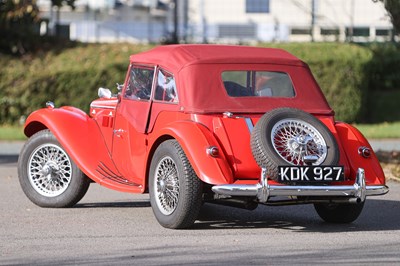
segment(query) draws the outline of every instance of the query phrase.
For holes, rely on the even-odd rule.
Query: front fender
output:
[[[364,168],[366,181],[368,185],[372,185],[385,184],[385,176],[381,166],[378,159],[375,154],[372,148],[367,140],[358,129],[346,123],[341,122],[337,122],[335,125],[342,145],[346,153],[349,163],[351,167],[351,175],[354,177],[358,168]],[[365,158],[361,156],[358,152],[358,148],[362,146],[368,147],[371,151],[371,155],[370,158]]]
[[[48,108],[40,109],[30,114],[27,119],[25,123],[24,130],[24,134],[28,137],[30,137],[37,132],[46,128],[50,130],[54,133],[60,131],[66,133],[74,130],[71,130],[71,126],[75,128],[75,124],[70,124],[70,122],[78,122],[79,125],[85,124],[85,129],[89,118],[86,113],[81,110],[77,108],[71,107],[63,107],[59,108]],[[61,134],[60,136],[55,136],[60,140]],[[78,131],[82,128],[76,128]]]
[[[105,143],[97,123],[84,112],[79,109],[72,107],[63,107],[59,108],[51,108],[41,109],[34,112],[27,118],[24,130],[25,135],[29,137],[39,131],[47,128],[52,132],[71,158],[84,173],[89,177],[100,184],[114,189],[123,190],[115,187],[113,183],[104,178],[104,174],[100,174],[99,168],[106,169],[108,173],[114,173],[118,175],[118,171],[115,167]]]
[[[199,178],[206,183],[211,184],[226,184],[233,183],[233,174],[223,150],[213,135],[213,134],[208,128],[201,124],[190,121],[177,121],[169,124],[165,127],[157,131],[157,139],[167,135],[171,136],[177,140],[183,149],[194,170]],[[211,146],[216,146],[219,150],[219,156],[215,158],[207,154],[206,149]]]

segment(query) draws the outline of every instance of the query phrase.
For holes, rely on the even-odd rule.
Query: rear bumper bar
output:
[[[252,185],[246,185],[230,184],[213,186],[212,189],[216,194],[230,196],[240,196],[257,197],[258,201],[265,204],[271,196],[317,196],[340,197],[345,197],[354,199],[354,202],[360,203],[365,201],[366,196],[374,196],[386,194],[389,190],[386,185],[366,186],[364,169],[359,168],[356,175],[356,179],[354,185],[336,186],[298,186],[276,185],[269,185],[266,174],[266,169],[263,168],[262,170],[260,183]]]

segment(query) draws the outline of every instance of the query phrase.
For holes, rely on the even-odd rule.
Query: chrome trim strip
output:
[[[93,108],[97,108],[110,109],[114,110],[117,108],[115,107],[104,105],[91,104],[90,107]]]
[[[244,117],[247,126],[250,133],[253,131],[254,126],[252,122],[251,118],[246,117],[245,119]]]
[[[301,186],[269,185],[266,176],[266,169],[262,169],[262,171],[260,183],[253,185],[244,185],[230,184],[213,186],[212,189],[216,194],[231,196],[241,196],[258,197],[259,202],[266,203],[271,196],[323,196],[346,197],[354,198],[359,202],[365,201],[366,196],[374,196],[386,194],[390,189],[385,185],[371,186],[366,186],[364,169],[359,168],[357,172],[355,183],[353,185],[337,186]]]
[[[242,117],[245,121],[249,131],[251,133],[254,127],[253,123],[252,122],[251,118],[243,116],[234,116],[234,114],[228,111],[226,112],[224,112],[223,115],[224,118],[229,118],[242,119]]]

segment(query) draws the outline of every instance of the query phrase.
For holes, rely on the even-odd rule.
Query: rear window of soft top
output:
[[[295,96],[294,88],[291,80],[288,74],[283,72],[262,71],[246,70],[241,71],[226,71],[222,72],[222,78],[227,94],[232,97],[280,97],[291,98]]]

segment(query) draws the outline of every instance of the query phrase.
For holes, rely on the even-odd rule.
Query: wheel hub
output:
[[[317,165],[325,159],[326,155],[326,144],[320,133],[311,125],[303,121],[295,119],[285,119],[280,121],[273,127],[271,137],[276,152],[286,161],[295,165],[301,165],[305,164],[304,160],[304,156],[309,155],[313,155],[318,157],[316,163]]]
[[[72,165],[66,153],[60,147],[53,144],[44,144],[33,151],[28,163],[28,172],[29,180],[33,188],[40,194],[47,197],[54,197],[63,193],[70,184],[72,175]]]
[[[160,161],[156,168],[156,187],[157,193],[156,202],[161,212],[166,215],[171,215],[177,206],[179,195],[179,184],[176,165],[172,158],[167,156]]]
[[[299,135],[294,138],[294,139],[298,144],[306,146],[304,145],[306,145],[311,141],[314,139],[308,134],[306,135]]]
[[[309,142],[313,140],[313,139],[311,136],[307,135],[298,135],[288,141],[288,147],[294,152],[300,152],[300,153],[305,151],[307,146]]]
[[[45,176],[47,176],[51,174],[52,172],[52,171],[51,167],[47,164],[45,164],[41,170],[41,173]]]
[[[166,191],[166,185],[164,180],[162,178],[159,183],[159,190],[161,193],[165,193]]]
[[[45,163],[41,171],[44,176],[53,177],[59,175],[60,171],[60,167],[58,166],[56,162],[50,161]]]

